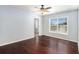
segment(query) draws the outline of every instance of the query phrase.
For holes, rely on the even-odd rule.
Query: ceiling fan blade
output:
[[[39,7],[35,7],[33,8],[40,9]]]
[[[45,12],[50,12],[47,10],[40,10],[38,11]]]
[[[53,7],[46,7],[48,8],[44,8],[47,9],[51,9]]]

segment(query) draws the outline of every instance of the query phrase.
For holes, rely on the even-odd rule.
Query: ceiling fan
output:
[[[37,8],[40,13],[41,11],[41,14],[44,14],[49,12],[49,9],[53,8],[51,7],[45,7],[45,5],[41,5],[40,8]]]

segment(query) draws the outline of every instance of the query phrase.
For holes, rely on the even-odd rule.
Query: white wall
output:
[[[77,32],[77,17],[78,19],[77,14],[78,11],[77,10],[73,10],[71,11],[61,12],[59,13],[48,15],[43,16],[43,20],[41,21],[43,21],[42,25],[43,23],[42,31],[43,29],[43,34],[48,36],[57,37],[55,38],[60,38],[71,41],[77,42],[78,41]],[[49,23],[49,18],[59,17],[63,17],[61,16],[68,16],[68,33],[69,31],[68,35],[58,34],[54,33],[50,33],[48,28],[49,26],[48,21]]]
[[[21,9],[14,6],[0,6],[0,46],[3,45],[15,42],[23,40],[30,38],[32,38],[34,35],[34,20],[35,16],[37,18],[39,18],[40,22],[41,23],[41,19],[39,15],[37,15],[26,9],[26,10]],[[41,24],[40,25],[40,31],[39,29],[41,35]]]

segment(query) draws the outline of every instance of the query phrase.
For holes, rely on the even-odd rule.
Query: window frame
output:
[[[68,35],[68,30],[69,32],[68,27],[68,23],[69,17],[67,16],[61,16],[63,17],[59,17],[49,18],[49,32],[52,33],[61,34]],[[62,32],[59,32],[58,29],[58,18],[67,18],[67,32],[66,33]],[[51,25],[50,27],[51,23],[51,20],[53,19],[57,19],[57,30],[55,31],[51,31]]]

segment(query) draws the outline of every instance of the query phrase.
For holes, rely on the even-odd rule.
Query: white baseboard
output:
[[[64,40],[70,41],[78,43],[78,41],[72,40],[67,39],[59,37],[54,37],[57,38]],[[53,37],[55,36],[45,35],[48,36]]]
[[[30,37],[26,38],[28,37],[24,38],[14,41],[8,42],[0,44],[0,46],[2,46],[14,43],[25,40],[27,40],[35,37],[33,36]],[[38,35],[41,36],[41,35],[42,34]]]
[[[24,38],[19,40],[8,42],[1,44],[0,45],[1,46],[2,46],[10,44],[21,41],[26,40],[27,40],[34,37],[35,36],[32,36],[28,38]],[[77,41],[66,39],[63,40],[66,40],[78,43],[78,41]],[[58,38],[60,37],[56,37],[54,38]],[[64,38],[61,38],[59,39],[63,39]],[[50,36],[48,35],[47,35],[45,36]],[[51,36],[49,37],[54,37],[52,36]],[[41,36],[41,35],[40,34],[40,36]]]
[[[25,40],[27,40],[34,37],[35,36],[31,36],[33,37],[25,38],[19,40],[8,42],[1,44],[0,45],[1,46],[2,46],[14,43]]]

